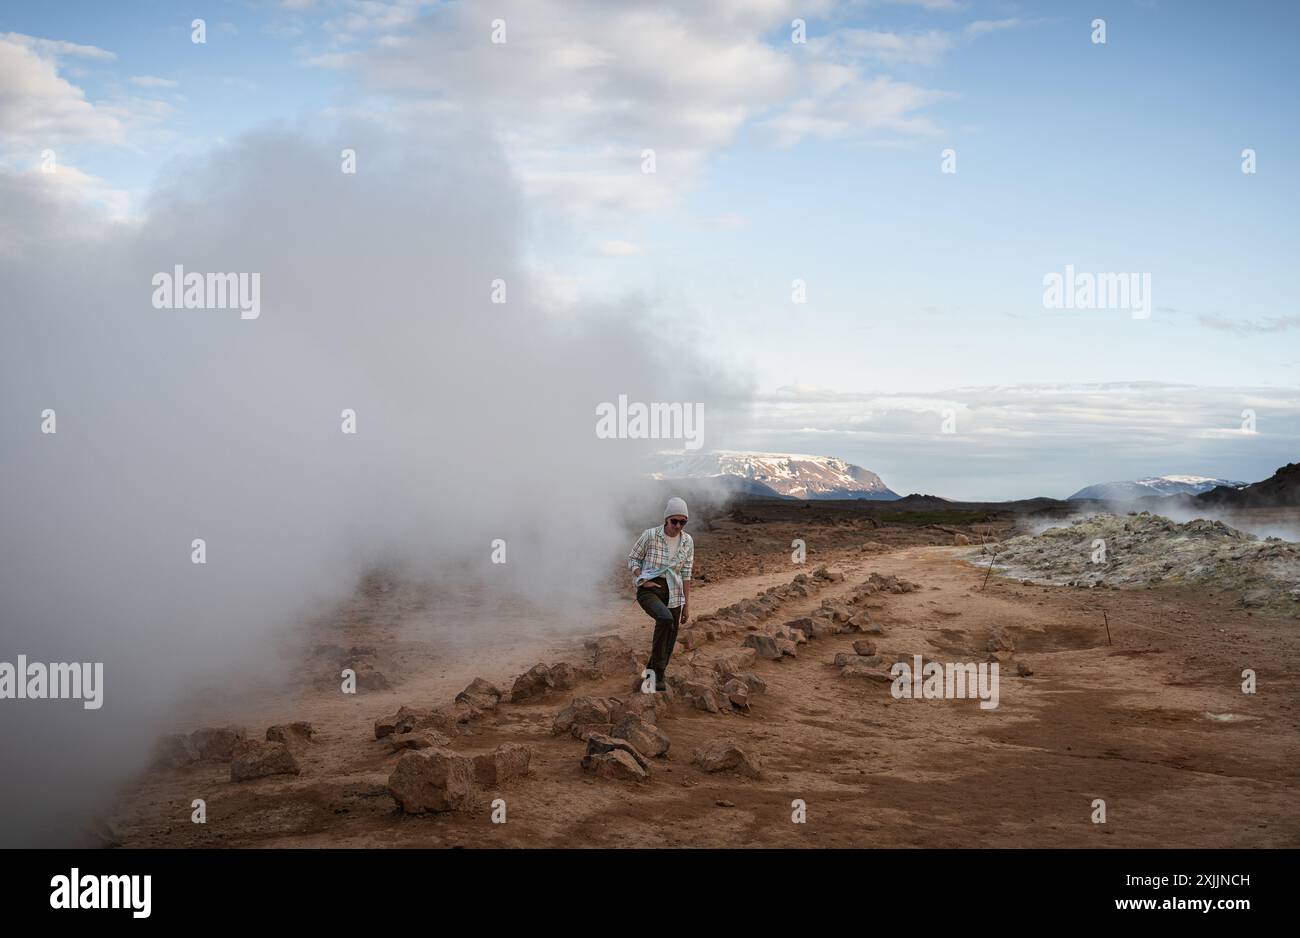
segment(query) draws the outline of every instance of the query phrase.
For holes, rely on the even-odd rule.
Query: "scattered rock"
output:
[[[201,728],[191,733],[189,737],[200,759],[226,761],[232,758],[235,745],[240,740],[246,738],[246,730],[243,726],[229,726]]]
[[[890,673],[877,667],[871,667],[860,664],[852,663],[843,667],[840,673],[841,677],[863,679],[874,682],[885,683],[892,683],[894,679]]]
[[[883,663],[883,659],[878,655],[866,656],[842,652],[835,655],[833,663],[835,667],[843,668],[852,665],[868,668],[879,668]]]
[[[405,733],[393,734],[385,738],[390,751],[417,750],[446,746],[450,741],[448,737],[433,730],[425,729]]]
[[[403,812],[414,814],[449,811],[464,805],[469,801],[474,770],[471,759],[445,748],[434,747],[420,752],[408,752],[402,756],[388,780],[387,789]]]
[[[555,689],[562,690],[568,690],[575,686],[581,676],[577,668],[567,662],[562,662],[551,666],[550,673]]]
[[[630,743],[637,751],[648,757],[656,757],[664,755],[669,751],[670,738],[655,725],[646,723],[636,715],[624,718],[608,735],[614,738],[623,739]]]
[[[161,736],[155,745],[152,761],[155,768],[178,768],[191,764],[200,758],[200,753],[189,735],[177,733]]]
[[[701,628],[691,628],[689,629],[681,629],[678,634],[678,642],[682,647],[688,651],[694,650],[705,644],[708,640],[705,630]]]
[[[737,678],[732,678],[725,683],[721,691],[726,696],[733,707],[740,709],[746,709],[749,705],[749,687],[747,683]]]
[[[758,656],[758,652],[754,646],[747,644],[743,647],[733,649],[715,654],[705,661],[704,664],[722,674],[747,668],[753,665]]]
[[[734,737],[725,737],[707,743],[697,750],[693,761],[705,771],[710,773],[726,771],[736,771],[743,775],[756,778],[760,775],[761,765],[758,757],[745,751]]]
[[[756,632],[746,636],[743,645],[755,651],[757,657],[769,660],[775,660],[782,657],[782,652],[777,643],[777,639],[771,636]]]
[[[878,624],[873,622],[870,618],[867,612],[863,611],[852,617],[847,624],[852,629],[861,633],[880,636],[884,634],[883,628]]]
[[[485,787],[495,787],[507,781],[527,774],[533,750],[523,744],[503,744],[492,752],[473,756],[473,769],[475,782]]]
[[[797,629],[792,629],[783,625],[777,627],[768,633],[774,638],[779,638],[793,641],[797,644],[803,644],[807,643],[808,639],[807,635],[802,631]]]
[[[1013,637],[1004,629],[1000,627],[994,627],[990,632],[986,647],[990,653],[1003,652],[1011,652],[1015,650],[1015,642]]]
[[[555,685],[550,674],[550,670],[544,663],[539,663],[517,678],[512,687],[510,697],[510,702],[517,703],[543,695],[547,690]]]
[[[594,755],[619,750],[628,753],[642,769],[648,769],[649,765],[647,758],[628,740],[604,734],[593,734],[587,741],[587,755]]]
[[[600,777],[613,780],[627,780],[641,782],[648,778],[648,772],[625,750],[613,750],[586,755],[580,760],[583,768],[594,772]]]
[[[299,749],[311,743],[314,732],[312,724],[304,720],[290,723],[273,725],[266,730],[265,739],[269,742],[278,742],[293,750]]]
[[[589,697],[579,697],[574,699],[557,714],[552,723],[552,734],[559,735],[572,732],[578,726],[585,724],[607,724],[611,722],[610,703],[609,698]]]
[[[465,703],[480,711],[491,711],[495,710],[503,694],[496,686],[482,678],[477,677],[462,691],[456,695],[455,701]]]
[[[853,648],[855,653],[862,656],[872,656],[876,654],[876,646],[873,641],[866,639],[860,639],[853,642]]]
[[[585,642],[585,647],[593,655],[594,667],[603,675],[608,676],[640,672],[642,668],[640,661],[626,641],[616,636],[606,636]]]
[[[241,781],[279,774],[300,774],[300,767],[294,755],[283,742],[242,739],[235,745],[230,766],[230,781]]]
[[[724,700],[719,687],[712,683],[685,680],[678,685],[684,701],[695,708],[714,713],[720,712],[724,707]]]
[[[1025,677],[1030,676],[1034,673],[1028,664],[1023,661],[1018,661],[1016,664],[1016,675],[1020,677]]]
[[[395,714],[375,720],[374,729],[376,739],[382,739],[391,735],[409,733],[418,729],[432,728],[447,736],[455,736],[459,734],[458,724],[454,713],[402,706]]]
[[[751,672],[735,673],[724,675],[728,680],[735,679],[743,681],[747,686],[750,695],[765,693],[767,689],[766,682],[757,675]]]
[[[390,685],[385,675],[368,664],[359,664],[353,668],[355,676],[355,682],[357,690],[370,691],[379,691],[388,689]]]
[[[847,623],[850,618],[854,615],[854,611],[850,607],[843,605],[834,605],[826,608],[833,623]]]

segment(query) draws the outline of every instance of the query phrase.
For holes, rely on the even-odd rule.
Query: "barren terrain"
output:
[[[300,772],[232,782],[229,760],[197,760],[143,770],[107,817],[109,843],[126,847],[447,846],[958,847],[962,846],[1300,847],[1300,619],[1284,604],[1250,609],[1237,594],[1180,584],[1121,589],[1034,585],[987,572],[953,541],[960,530],[974,542],[1015,533],[1008,519],[943,517],[937,523],[853,508],[755,502],[692,528],[697,549],[696,619],[748,601],[824,564],[845,577],[772,596],[773,612],[752,623],[735,610],[714,639],[676,653],[668,673],[682,675],[755,634],[841,604],[870,618],[882,666],[917,653],[938,661],[986,662],[994,630],[1013,638],[1015,654],[1003,661],[998,708],[982,710],[976,700],[894,700],[889,684],[845,675],[830,662],[865,637],[857,632],[819,635],[776,660],[759,658],[746,668],[767,685],[743,709],[699,710],[679,686],[656,725],[672,741],[666,756],[650,758],[646,781],[609,778],[583,768],[584,740],[553,732],[553,719],[574,697],[629,698],[637,660],[643,661],[653,627],[619,577],[612,575],[606,608],[580,623],[520,604],[437,594],[430,588],[373,575],[349,602],[315,625],[293,687],[248,687],[195,702],[176,732],[236,723],[258,740],[271,724],[309,720],[313,739],[294,748]],[[507,697],[461,724],[444,748],[472,755],[517,742],[531,748],[527,773],[480,788],[457,810],[413,815],[399,810],[386,784],[405,752],[376,737],[375,722],[402,707],[443,708],[476,676],[495,684]],[[762,764],[758,776],[705,771],[691,759],[698,746],[729,736]],[[510,686],[535,663],[576,665],[575,684],[511,704]],[[625,638],[638,656],[625,671],[597,676],[588,640],[598,636]],[[349,663],[389,687],[342,695],[335,675]],[[858,590],[874,574],[915,584],[911,591]],[[805,565],[792,564],[789,544],[797,536],[811,548]],[[207,824],[190,822],[195,798],[207,801]],[[1257,671],[1258,692],[1242,693],[1242,670]],[[492,800],[505,800],[507,823],[491,823]],[[1106,824],[1092,823],[1094,799],[1106,801]],[[791,823],[794,800],[806,804],[806,823]]]

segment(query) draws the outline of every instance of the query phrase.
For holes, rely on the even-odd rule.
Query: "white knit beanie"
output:
[[[668,501],[665,509],[664,516],[666,518],[678,515],[689,517],[686,503],[681,497],[671,497]]]

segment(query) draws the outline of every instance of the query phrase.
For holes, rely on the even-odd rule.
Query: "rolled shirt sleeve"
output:
[[[646,530],[639,538],[628,556],[627,565],[629,570],[634,571],[644,566],[645,556],[649,540],[650,531]]]

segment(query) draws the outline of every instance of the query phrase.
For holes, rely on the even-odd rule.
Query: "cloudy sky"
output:
[[[928,0],[865,2],[737,0],[643,4],[549,0],[437,3],[420,0],[210,0],[194,4],[49,2],[6,5],[0,15],[0,168],[6,192],[37,191],[79,229],[144,224],[158,186],[183,184],[189,166],[259,130],[364,127],[392,136],[464,121],[492,139],[521,198],[521,253],[550,318],[601,305],[638,315],[753,391],[745,417],[711,423],[706,447],[838,455],[878,472],[893,489],[986,499],[1065,494],[1097,481],[1181,472],[1255,481],[1300,455],[1300,311],[1295,283],[1298,145],[1294,53],[1300,5],[1262,2]],[[1070,266],[1079,271],[1150,274],[1150,317],[1119,309],[1045,309],[1043,277]],[[21,248],[29,228],[0,222],[0,251]],[[359,148],[358,174],[385,165],[379,154]],[[206,43],[192,42],[194,17],[205,19]],[[1255,412],[1255,433],[1241,432],[1245,410]],[[1255,172],[1242,172],[1245,149],[1254,151]],[[1094,42],[1096,18],[1105,20],[1105,44]],[[504,21],[504,42],[493,42],[494,20]],[[41,172],[52,150],[58,172]]]

